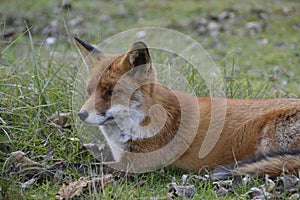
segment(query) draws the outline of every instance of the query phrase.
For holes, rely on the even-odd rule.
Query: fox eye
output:
[[[112,96],[113,95],[113,91],[111,90],[109,90],[105,92],[105,96]]]
[[[109,90],[105,92],[105,96],[108,96],[109,97],[118,93],[120,91],[118,90]]]

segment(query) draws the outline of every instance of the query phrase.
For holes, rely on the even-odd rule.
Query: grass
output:
[[[136,2],[132,0],[120,3],[115,1],[70,1],[71,8],[66,6],[60,12],[56,11],[62,2],[43,0],[33,4],[29,1],[0,1],[0,32],[1,38],[0,51],[0,165],[2,172],[0,180],[1,194],[4,199],[53,199],[62,183],[62,180],[72,180],[82,175],[71,169],[66,170],[59,181],[48,180],[36,183],[27,189],[21,189],[22,176],[8,175],[9,167],[8,157],[12,151],[25,151],[28,157],[51,166],[54,160],[63,160],[70,163],[77,162],[85,164],[95,161],[93,157],[86,149],[81,141],[76,140],[79,136],[74,124],[74,118],[70,117],[66,125],[74,128],[64,128],[62,133],[47,120],[54,113],[76,113],[71,106],[71,97],[73,93],[73,85],[78,68],[81,64],[81,59],[70,39],[71,35],[78,34],[86,41],[96,44],[116,33],[132,28],[148,26],[158,26],[171,28],[189,35],[202,44],[220,68],[226,82],[226,93],[228,97],[246,98],[300,97],[300,70],[299,66],[300,56],[299,18],[300,18],[299,1],[265,1],[251,0],[238,3],[230,0],[201,2],[195,1],[144,1]],[[166,185],[171,182],[173,175],[179,180],[184,172],[167,168],[164,173],[154,172],[138,175],[131,179],[121,178],[106,189],[105,193],[96,195],[91,192],[87,198],[127,199],[129,198],[140,199],[152,197],[166,197],[167,192]],[[220,31],[217,37],[199,33],[197,25],[199,19],[213,17],[228,9],[235,10],[235,22],[223,22],[231,26],[230,31]],[[194,199],[217,199],[210,184],[196,183],[197,191]],[[189,69],[186,74],[190,84],[198,88],[197,95],[207,95],[208,91],[203,84],[201,77],[191,76]],[[250,21],[255,21],[267,25],[264,31],[249,35],[244,25]],[[224,199],[241,198],[248,188],[242,188],[237,192],[238,197],[232,194]],[[57,42],[49,47],[45,41],[49,36],[57,38]],[[72,25],[71,21],[79,17],[83,20],[79,24]],[[167,55],[159,54],[161,60],[166,60]],[[258,13],[263,13],[262,19]],[[3,36],[12,33],[10,37]]]

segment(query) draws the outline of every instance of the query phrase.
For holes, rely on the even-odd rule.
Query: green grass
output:
[[[81,65],[81,59],[69,36],[78,33],[85,41],[97,44],[116,33],[137,27],[154,26],[172,28],[191,36],[203,46],[221,69],[226,82],[226,93],[228,97],[245,98],[274,98],[287,96],[300,97],[300,45],[299,29],[300,9],[299,2],[290,0],[264,1],[254,0],[239,2],[230,0],[224,1],[207,1],[199,3],[198,1],[144,1],[136,2],[132,0],[120,3],[116,1],[70,1],[71,7],[58,13],[52,12],[62,2],[45,0],[34,3],[30,1],[0,1],[0,34],[1,38],[0,51],[0,164],[2,172],[0,180],[1,192],[3,199],[53,199],[63,181],[48,180],[40,183],[36,183],[31,187],[25,190],[21,188],[22,176],[8,175],[9,167],[7,160],[11,152],[20,150],[27,153],[28,157],[51,166],[54,159],[59,159],[69,162],[89,163],[95,161],[93,157],[83,146],[81,142],[69,138],[80,138],[74,124],[74,120],[71,116],[66,125],[70,125],[73,129],[65,128],[61,134],[47,119],[56,112],[67,113],[72,111],[75,115],[77,110],[72,110],[71,99],[76,72]],[[165,198],[168,191],[165,186],[171,182],[173,175],[179,180],[184,172],[167,168],[164,174],[153,172],[139,175],[131,179],[120,178],[116,180],[116,184],[110,186],[105,190],[105,194],[98,194],[98,200],[104,196],[108,199],[147,199],[151,196]],[[229,8],[235,10],[236,20],[232,25],[230,35],[221,30],[217,38],[199,34],[195,26],[197,19],[217,15]],[[197,189],[196,199],[217,199],[212,189],[212,184],[196,183]],[[54,20],[58,23],[56,29],[57,42],[49,47],[45,43],[46,35],[42,33]],[[190,84],[198,88],[197,95],[208,95],[207,89],[199,76],[193,76],[188,69],[186,75]],[[266,29],[259,33],[252,35],[245,33],[245,24],[250,21],[256,21],[267,24]],[[72,180],[81,176],[77,171],[65,170],[63,180]],[[262,9],[266,16],[265,19],[261,19],[250,11],[254,9]],[[247,190],[242,188],[237,194],[226,197],[225,199],[240,198]],[[83,21],[73,27],[69,22],[77,17],[81,17]],[[3,37],[4,33],[13,32],[12,37]],[[164,60],[168,56],[160,54],[158,59]],[[268,42],[261,45],[262,39]],[[284,13],[283,8],[287,8],[288,12]]]

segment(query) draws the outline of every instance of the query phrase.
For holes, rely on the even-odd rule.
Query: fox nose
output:
[[[78,113],[79,118],[83,121],[87,118],[89,114],[88,113],[86,110],[83,110]]]

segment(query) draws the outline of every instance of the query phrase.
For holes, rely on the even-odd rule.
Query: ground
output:
[[[261,1],[257,0],[237,1],[228,0],[224,1],[169,1],[165,0],[155,1],[70,1],[54,1],[42,0],[37,2],[12,0],[0,2],[0,38],[0,89],[0,166],[2,170],[0,181],[0,198],[9,199],[53,199],[63,182],[75,180],[84,175],[76,171],[76,167],[69,167],[54,180],[51,176],[35,182],[24,190],[21,185],[28,179],[26,171],[18,171],[12,175],[12,166],[17,169],[17,164],[12,161],[11,152],[20,151],[25,152],[29,158],[43,165],[46,170],[57,162],[87,164],[95,161],[93,157],[85,148],[74,125],[77,110],[72,110],[71,105],[75,75],[82,61],[72,40],[75,35],[92,44],[97,44],[115,34],[132,28],[151,27],[165,27],[187,34],[201,44],[221,70],[226,84],[226,96],[238,98],[259,98],[300,97],[300,91],[300,45],[300,2],[291,0]],[[173,176],[180,180],[182,175],[188,173],[168,168],[163,170],[127,178],[115,177],[115,183],[108,186],[104,191],[99,190],[96,196],[100,198],[115,199],[124,199],[133,198],[140,199],[154,197],[166,198],[168,191],[167,184],[171,183]],[[215,186],[211,183],[199,183],[195,184],[197,192],[194,199],[214,199],[218,198],[213,190]],[[250,186],[243,186],[233,193],[222,198],[243,198]],[[201,86],[201,81],[188,75],[193,84],[199,87],[198,95],[208,95]],[[86,195],[96,195],[92,192]],[[61,114],[57,120],[57,113]]]

